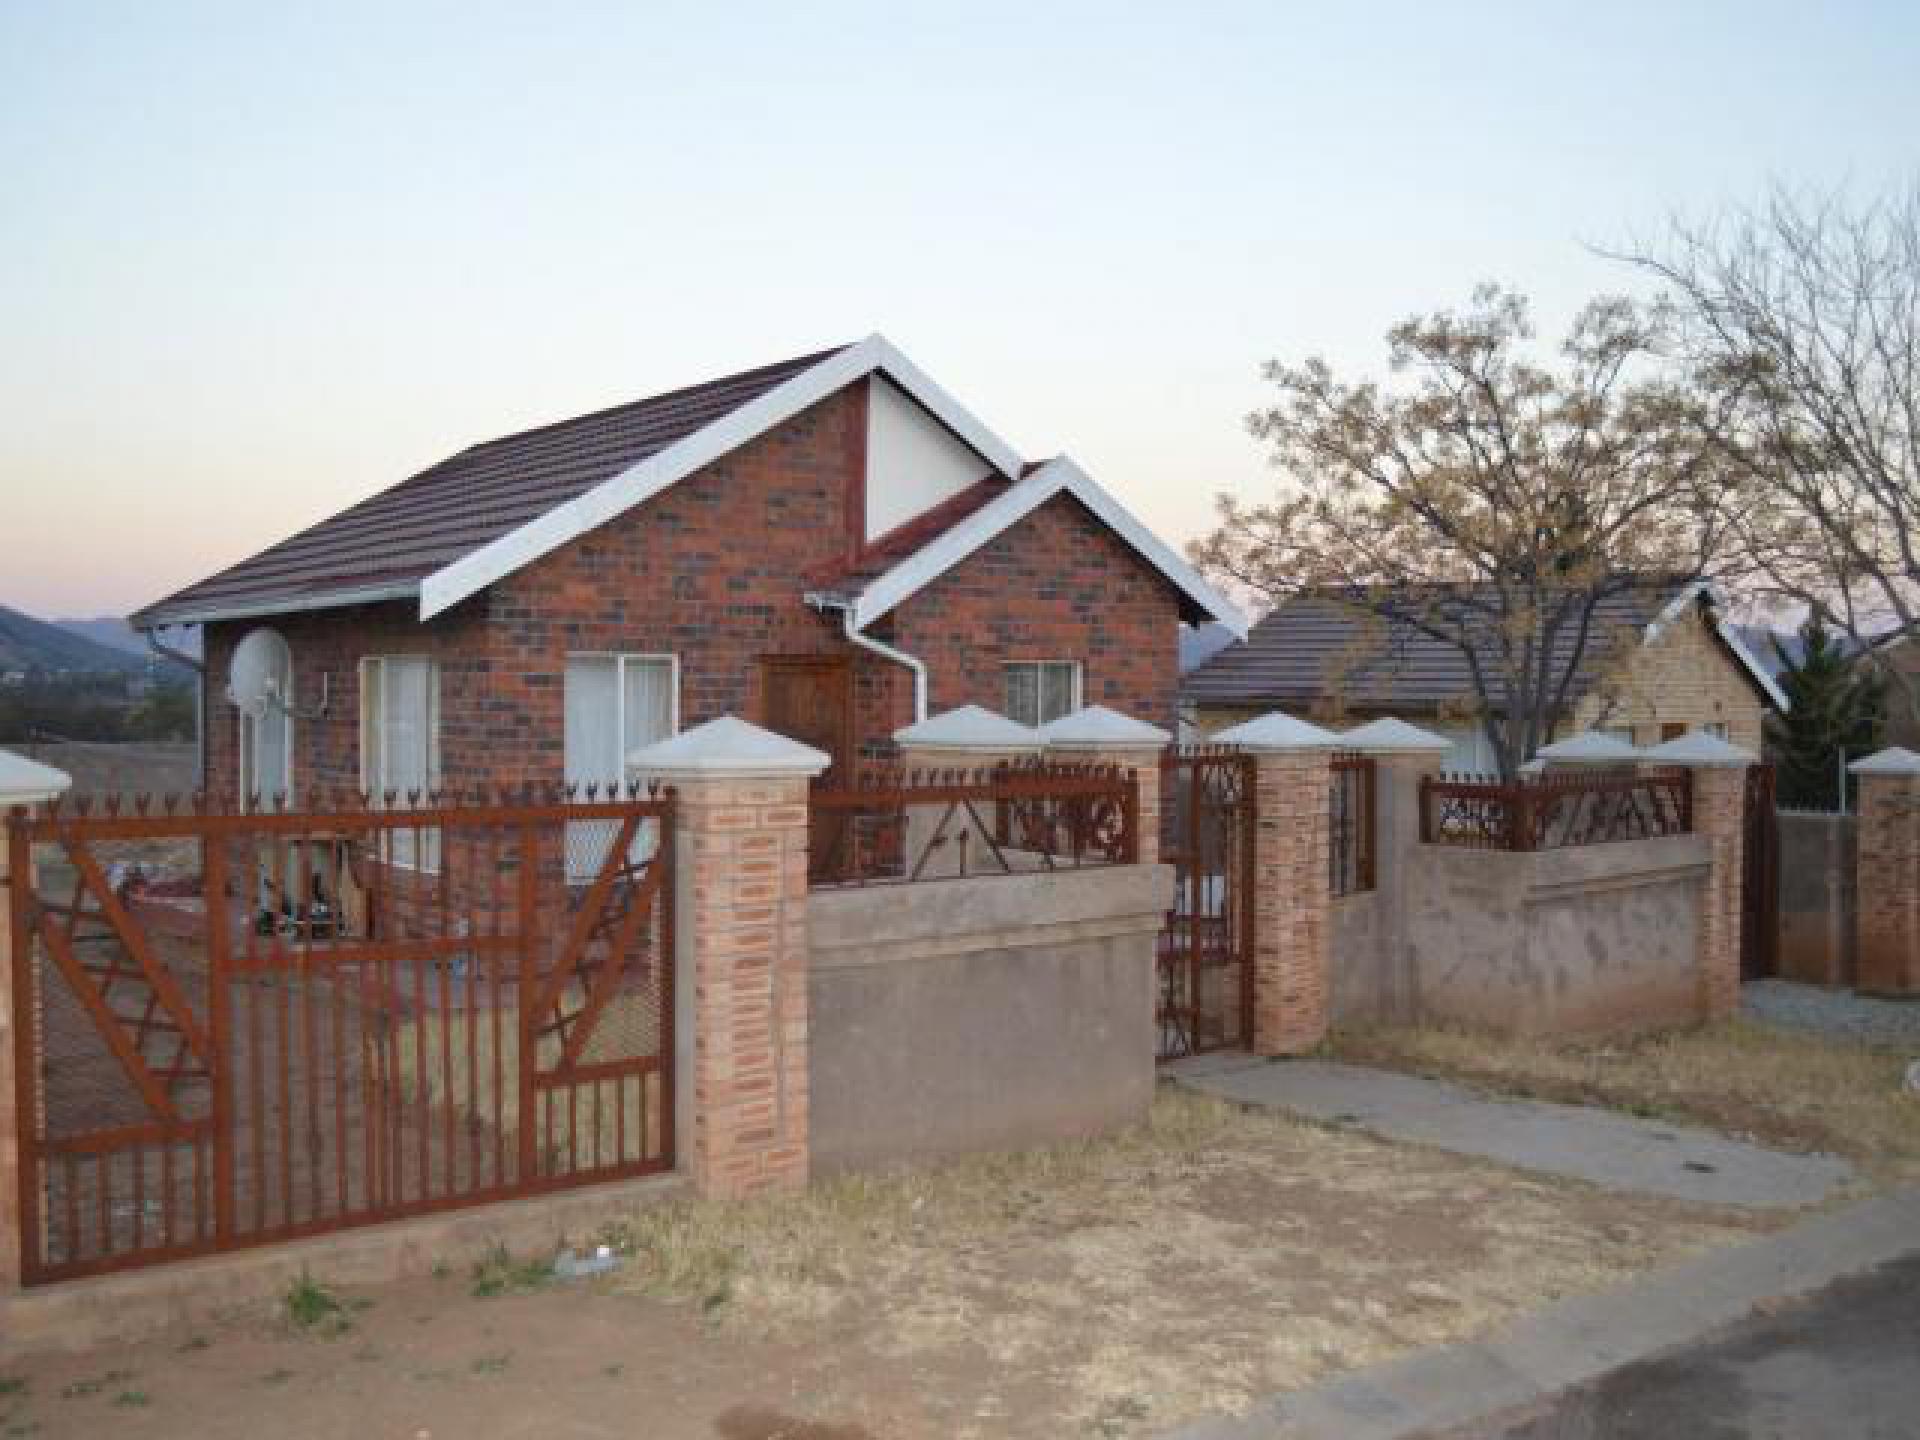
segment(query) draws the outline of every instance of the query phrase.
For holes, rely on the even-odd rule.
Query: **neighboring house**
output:
[[[1183,708],[1201,736],[1268,710],[1283,709],[1337,726],[1391,714],[1434,729],[1456,741],[1444,768],[1463,773],[1491,773],[1498,768],[1481,727],[1467,659],[1459,648],[1353,608],[1330,595],[1308,594],[1287,600],[1252,628],[1245,641],[1227,647],[1182,679]],[[1648,579],[1603,600],[1594,617],[1592,642],[1576,675],[1567,732],[1595,727],[1647,746],[1698,728],[1760,753],[1764,710],[1787,705],[1784,695],[1723,615],[1710,586]],[[1570,639],[1564,636],[1561,667],[1570,662]]]
[[[1863,661],[1875,664],[1888,675],[1886,714],[1881,736],[1883,746],[1920,751],[1920,715],[1916,715],[1909,688],[1920,689],[1920,639],[1910,633],[1884,634],[1871,644]]]
[[[1067,458],[1027,463],[880,336],[477,445],[137,614],[136,626],[205,625],[207,788],[217,796],[401,790],[621,779],[632,750],[705,719],[732,712],[828,750],[838,778],[891,753],[890,733],[925,711],[978,702],[1032,724],[1095,701],[1168,727],[1175,723],[1179,628],[1214,620],[1245,629],[1234,609]],[[276,697],[244,708],[228,703],[237,645],[248,693]]]

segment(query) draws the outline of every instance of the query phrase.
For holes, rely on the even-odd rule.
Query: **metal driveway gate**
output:
[[[661,1170],[672,1167],[672,800],[628,794],[601,799],[344,808],[334,811],[215,813],[177,804],[58,808],[9,818],[24,1279],[40,1283]]]
[[[1166,1060],[1223,1048],[1245,1048],[1252,1040],[1254,761],[1242,752],[1223,747],[1183,746],[1168,751],[1161,762],[1162,812],[1161,860],[1175,868],[1175,900],[1158,943],[1157,1031],[1159,1059]]]

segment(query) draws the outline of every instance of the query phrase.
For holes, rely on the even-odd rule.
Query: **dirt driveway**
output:
[[[346,1314],[301,1331],[282,1314],[243,1314],[204,1332],[101,1354],[0,1363],[0,1435],[398,1438],[644,1436],[667,1440],[873,1440],[1144,1435],[1394,1353],[1481,1330],[1517,1311],[1755,1231],[1754,1218],[1591,1190],[1165,1092],[1148,1127],[1107,1141],[817,1186],[807,1196],[733,1207],[688,1201],[636,1218],[615,1237],[631,1258],[613,1277],[520,1290],[517,1270],[496,1267],[477,1286],[464,1263],[433,1279],[351,1295]]]

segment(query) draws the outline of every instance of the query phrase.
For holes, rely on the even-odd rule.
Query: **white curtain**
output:
[[[433,661],[416,657],[383,657],[369,661],[365,668],[367,732],[364,736],[367,782],[377,806],[390,791],[403,806],[417,793],[420,803],[437,782],[435,771],[435,733],[437,726],[437,675]],[[396,864],[438,868],[438,831],[422,831],[418,855],[412,830],[390,831],[389,858]]]
[[[565,777],[584,800],[587,785],[599,785],[601,799],[626,780],[628,756],[635,750],[671,735],[674,727],[674,664],[669,657],[582,655],[568,658],[565,675],[564,705]],[[566,840],[569,879],[589,882],[598,871],[619,827],[613,821],[588,821],[569,824]],[[649,823],[637,834],[630,854],[637,863],[650,858],[657,843],[656,827]]]

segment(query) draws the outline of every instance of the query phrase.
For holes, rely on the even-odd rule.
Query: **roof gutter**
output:
[[[851,643],[908,669],[913,677],[913,724],[925,720],[928,715],[928,674],[925,662],[917,657],[865,634],[858,628],[854,603],[846,597],[812,592],[804,598],[809,605],[820,610],[839,610],[843,620],[843,634]]]
[[[195,789],[204,791],[207,771],[206,667],[203,659],[171,647],[157,637],[157,627],[145,627],[139,631],[148,646],[156,655],[180,664],[195,673],[198,678],[194,688],[194,705],[196,734]]]

